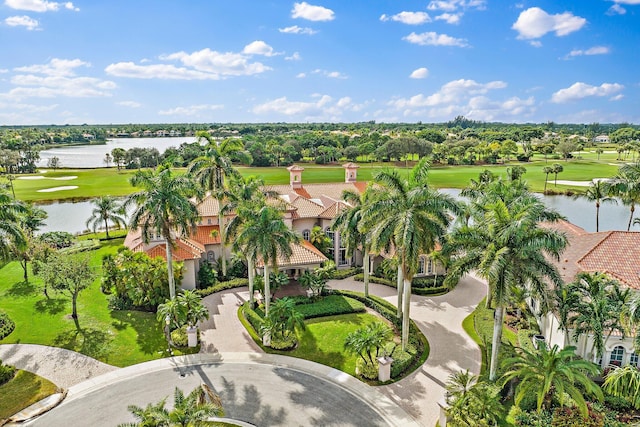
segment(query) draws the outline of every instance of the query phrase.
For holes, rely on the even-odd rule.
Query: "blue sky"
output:
[[[386,1],[376,0],[314,0],[297,2],[274,0],[77,0],[71,3],[42,0],[0,0],[0,125],[201,122],[350,122],[374,120],[378,122],[445,122],[459,115],[481,121],[583,123],[640,123],[640,0],[531,1],[483,0]]]

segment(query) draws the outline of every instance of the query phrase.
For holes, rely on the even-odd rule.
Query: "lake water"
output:
[[[36,164],[40,167],[46,167],[49,159],[55,156],[59,158],[60,163],[60,167],[69,168],[94,168],[105,167],[104,159],[106,154],[111,152],[114,148],[121,148],[127,150],[134,148],[155,148],[162,154],[168,147],[177,147],[183,143],[191,143],[196,141],[196,137],[164,137],[162,138],[120,138],[110,139],[103,145],[88,145],[54,148],[41,151],[40,156],[41,160]]]
[[[72,233],[80,233],[86,229],[85,223],[90,216],[94,207],[92,203],[88,201],[74,203],[68,202],[60,202],[41,206],[48,214],[46,225],[40,232],[55,231],[66,231]],[[541,196],[548,206],[555,209],[563,215],[571,222],[589,231],[595,231],[595,203],[580,199],[576,200],[566,196]],[[600,213],[600,231],[619,230],[626,230],[629,214],[628,206],[606,204],[601,206]],[[447,189],[443,192],[457,196],[461,190],[453,189]],[[631,229],[638,232],[637,225]]]

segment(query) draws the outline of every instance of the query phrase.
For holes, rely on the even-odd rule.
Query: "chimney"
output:
[[[345,169],[345,182],[348,183],[352,183],[357,181],[357,168],[360,168],[357,164],[350,162],[343,165]]]
[[[287,168],[290,173],[290,184],[293,189],[301,188],[302,186],[302,173],[304,170],[304,168],[296,165],[293,165]]]

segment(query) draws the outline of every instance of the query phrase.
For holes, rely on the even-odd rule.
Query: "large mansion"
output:
[[[288,168],[290,175],[290,185],[281,185],[269,186],[270,190],[276,191],[285,204],[284,222],[302,237],[301,243],[292,245],[292,256],[287,259],[278,258],[277,263],[280,271],[284,271],[292,277],[297,277],[303,272],[318,267],[329,259],[310,243],[311,230],[316,226],[321,227],[334,244],[328,253],[339,269],[363,264],[361,253],[351,258],[342,245],[339,233],[331,231],[331,223],[338,213],[350,206],[342,200],[342,191],[349,190],[359,193],[365,192],[367,182],[357,182],[357,165],[353,163],[343,165],[345,172],[345,181],[340,183],[303,184],[302,176],[304,168],[295,165]],[[184,262],[184,275],[181,286],[185,289],[192,289],[196,287],[198,270],[203,262],[216,262],[224,249],[228,258],[231,254],[231,248],[221,244],[219,229],[219,203],[215,198],[208,196],[196,206],[200,217],[196,229],[188,236],[177,236],[173,255],[174,260]],[[153,257],[162,257],[166,259],[166,243],[161,236],[155,236],[148,244],[143,241],[140,230],[131,230],[124,241],[125,246],[133,251],[143,251]],[[421,259],[419,274],[428,275],[433,274],[436,267],[432,261],[426,257]],[[380,261],[380,257],[376,258],[372,257],[372,268]],[[224,217],[224,224],[228,224],[233,214]],[[257,265],[261,266],[259,259]]]

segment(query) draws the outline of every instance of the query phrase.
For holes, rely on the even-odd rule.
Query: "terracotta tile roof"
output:
[[[176,246],[173,251],[173,259],[176,261],[182,261],[192,259],[200,259],[202,255],[205,251],[204,247],[196,242],[191,241],[188,239],[176,239]],[[162,242],[145,252],[152,258],[161,257],[166,261],[166,243]]]
[[[140,228],[133,230],[129,230],[125,238],[124,242],[124,246],[129,249],[135,252],[142,251],[143,249],[143,242],[141,230]]]
[[[304,197],[314,199],[320,199],[321,196],[326,196],[336,200],[342,200],[342,192],[345,190],[351,190],[360,194],[366,189],[367,183],[361,182],[346,183],[343,182],[339,183],[329,183],[305,184],[297,190],[303,190],[307,193],[309,197],[298,192],[296,193]],[[290,194],[293,190],[290,185],[274,185],[267,188],[277,192],[280,194]]]
[[[336,217],[339,213],[348,208],[348,206],[345,202],[337,201],[331,205],[321,213],[320,213],[319,217],[325,219],[332,219]]]
[[[345,168],[359,168],[359,165],[356,164],[352,162],[348,162],[348,163],[341,165]]]
[[[296,194],[305,198],[308,199],[312,198],[310,194],[303,188],[305,187],[294,188],[293,190]]]
[[[203,201],[198,204],[197,207],[198,213],[200,217],[217,216],[219,212],[220,206],[218,200],[213,197],[209,194],[207,194]]]
[[[289,268],[299,266],[318,264],[323,263],[329,259],[309,242],[303,239],[300,244],[291,244],[292,256],[287,259],[279,255],[277,258],[277,265],[281,268]],[[258,260],[256,267],[262,268],[264,265],[262,260]]]
[[[292,171],[304,171],[304,168],[300,166],[296,165],[293,165],[289,167],[288,166],[287,170]]]
[[[220,230],[218,225],[208,225],[206,226],[197,226],[195,232],[191,234],[190,239],[200,243],[204,245],[215,244],[221,244],[220,235]],[[215,231],[214,235],[211,234]]]
[[[579,272],[600,272],[605,273],[631,288],[640,290],[640,232],[613,231],[594,233],[588,232],[581,228],[565,221],[559,221],[555,223],[544,223],[542,226],[560,231],[566,234],[568,241],[567,247],[560,257],[560,261],[553,260],[564,282],[569,283],[574,281]]]
[[[292,200],[290,204],[296,208],[296,218],[317,218],[324,209],[324,207],[318,204],[303,197],[299,196]]]

